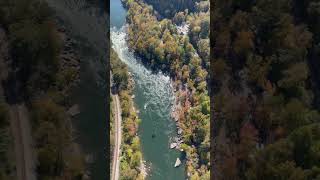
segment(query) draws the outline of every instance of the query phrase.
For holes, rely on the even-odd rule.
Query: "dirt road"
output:
[[[115,112],[114,110],[115,116],[115,137],[115,141],[113,157],[112,175],[112,179],[110,180],[118,180],[119,178],[119,174],[120,154],[121,136],[121,120],[122,122],[121,116],[121,112],[119,99],[118,95],[114,95],[113,98]]]
[[[28,113],[26,108],[24,104],[20,105],[14,105],[10,106],[10,124],[14,138],[15,151],[16,157],[17,179],[20,180],[36,180],[36,175],[35,171],[36,166],[35,161],[35,155],[33,150],[32,141],[31,130]]]
[[[12,82],[6,82],[7,86],[3,85],[3,81],[7,81],[10,70],[9,62],[11,62],[11,58],[9,54],[9,41],[6,33],[3,27],[0,26],[0,80],[2,84],[0,84],[0,100],[6,103],[10,102],[9,108],[10,114],[10,127],[14,142],[15,159],[16,171],[16,180],[36,180],[35,167],[35,157],[33,153],[31,132],[29,123],[28,113],[26,108],[23,104],[19,104],[17,100],[19,94],[17,90],[17,83],[13,77]]]

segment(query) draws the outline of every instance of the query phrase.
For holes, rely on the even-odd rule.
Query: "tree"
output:
[[[200,35],[201,39],[202,37],[203,39],[208,37],[209,36],[210,28],[210,21],[209,16],[207,16],[201,21],[200,26],[201,30]]]
[[[53,177],[61,175],[62,172],[61,171],[63,167],[63,163],[61,160],[61,156],[59,156],[59,152],[55,151],[54,149],[47,146],[48,147],[44,147],[38,150],[38,156],[39,164],[37,169],[38,169],[41,178],[42,177]]]
[[[286,128],[289,132],[299,127],[315,122],[319,121],[319,115],[318,113],[311,110],[311,111],[302,104],[299,100],[295,99],[292,100],[286,104],[281,113],[280,118],[280,124]]]
[[[180,13],[176,13],[173,19],[173,22],[177,24],[177,25],[181,25],[185,20],[185,17],[184,12],[178,12]]]
[[[306,64],[307,63],[301,62],[299,63],[294,64],[284,71],[284,78],[281,79],[278,83],[280,87],[288,89],[292,89],[296,87],[303,86],[304,84],[304,83],[308,77],[309,71],[308,73],[308,68]]]
[[[131,146],[133,150],[133,151],[137,151],[140,150],[140,141],[138,137],[134,137],[132,141],[132,145]]]
[[[250,56],[247,61],[246,63],[247,65],[246,74],[247,72],[247,78],[249,83],[253,83],[257,86],[265,89],[267,84],[268,79],[266,78],[268,74],[271,67],[270,66],[270,60],[268,59],[264,59],[260,56]]]
[[[237,33],[237,37],[235,41],[234,42],[234,48],[235,52],[239,55],[247,55],[248,52],[253,48],[254,48],[253,39],[254,39],[253,34],[251,31],[241,31]]]
[[[0,128],[3,128],[9,125],[9,116],[8,109],[6,105],[2,103],[0,103]]]
[[[133,167],[139,167],[139,166],[141,163],[142,156],[141,152],[137,151],[133,153],[131,160],[131,167],[135,168]]]
[[[197,11],[202,12],[208,12],[210,7],[210,2],[208,1],[199,1],[201,2],[196,2]]]
[[[196,128],[194,131],[193,140],[196,145],[198,145],[202,143],[204,141],[206,133],[204,128],[200,127]]]

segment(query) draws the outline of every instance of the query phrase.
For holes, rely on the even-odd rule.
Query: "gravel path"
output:
[[[121,136],[121,120],[122,122],[121,116],[121,112],[119,99],[118,95],[114,95],[114,101],[113,101],[115,105],[115,122],[114,120],[115,126],[115,141],[113,157],[112,175],[112,179],[110,180],[118,180],[119,178],[119,174],[120,154]]]
[[[10,108],[10,121],[12,132],[14,137],[14,141],[16,158],[16,162],[17,174],[18,180],[36,180],[36,171],[35,155],[33,150],[30,124],[26,107],[22,104],[23,105],[12,105]]]

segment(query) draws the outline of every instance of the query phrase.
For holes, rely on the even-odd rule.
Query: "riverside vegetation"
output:
[[[175,105],[175,117],[178,121],[178,126],[183,130],[182,135],[183,144],[180,145],[186,154],[186,167],[189,178],[193,180],[210,178],[210,116],[210,104],[207,87],[209,62],[209,8],[209,1],[202,1],[195,3],[191,3],[190,8],[188,1],[182,7],[189,7],[190,11],[187,9],[180,12],[181,9],[175,9],[176,13],[171,15],[163,11],[168,4],[166,1],[155,1],[149,0],[148,3],[155,3],[154,8],[141,0],[123,0],[124,4],[128,9],[127,17],[128,29],[128,41],[129,47],[133,49],[137,56],[142,58],[141,62],[154,71],[161,71],[169,75],[173,81],[173,85],[177,101]],[[178,32],[177,25],[183,25],[190,24],[190,31],[184,35]],[[171,9],[176,8],[171,5]]]
[[[63,52],[66,41],[64,37],[65,33],[58,32],[58,25],[54,22],[51,11],[47,4],[43,1],[37,0],[11,0],[13,1],[0,0],[0,23],[4,28],[9,38],[9,71],[8,78],[4,80],[6,95],[9,103],[25,103],[30,111],[30,117],[32,129],[32,134],[34,142],[38,164],[36,172],[39,179],[79,179],[83,178],[85,169],[84,158],[74,142],[74,138],[70,118],[66,110],[70,105],[69,94],[78,77],[79,69],[76,64],[76,59],[61,56],[66,55],[64,51]],[[1,125],[5,124],[5,114],[1,107]],[[2,175],[4,171],[1,160],[0,166]],[[4,136],[1,135],[1,142]]]
[[[259,0],[255,1],[251,0],[231,1],[216,0],[212,12],[213,22],[210,26],[213,30],[213,62],[211,69],[213,73],[214,117],[214,134],[215,138],[213,174],[215,179],[247,179],[251,180],[282,179],[308,180],[320,178],[320,151],[319,82],[319,56],[320,4],[319,0],[281,0],[277,1]]]
[[[138,115],[134,108],[134,103],[132,97],[133,83],[129,74],[128,68],[119,58],[115,51],[112,48],[110,51],[110,58],[111,70],[113,78],[113,85],[112,87],[113,91],[119,95],[122,114],[122,140],[121,149],[120,172],[120,180],[140,180],[145,179],[141,171],[142,155],[141,151],[140,140],[138,136],[137,137],[138,126],[141,120],[138,117]],[[114,132],[114,128],[111,124],[112,128]],[[114,119],[112,120],[114,123]]]

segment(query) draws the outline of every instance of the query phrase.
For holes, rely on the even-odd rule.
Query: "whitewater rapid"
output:
[[[157,111],[158,115],[163,116],[164,113],[168,113],[171,109],[172,104],[174,101],[174,96],[171,81],[169,76],[167,76],[160,72],[156,74],[153,73],[149,70],[137,60],[132,51],[130,51],[127,45],[126,38],[125,25],[121,29],[113,28],[111,30],[111,35],[112,47],[118,55],[121,61],[125,63],[129,68],[130,72],[134,74],[135,85],[145,89],[144,94],[147,100],[148,100],[145,104],[145,109],[152,108],[153,111]]]

